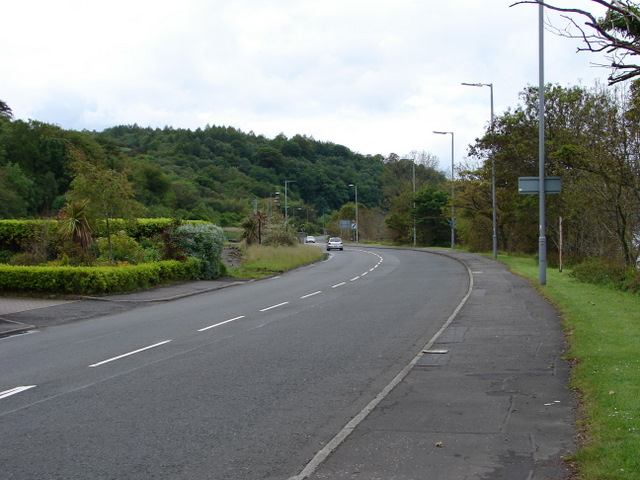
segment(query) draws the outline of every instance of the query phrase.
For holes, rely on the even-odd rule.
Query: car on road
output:
[[[313,236],[307,236],[305,242],[306,243],[315,243],[315,237]]]
[[[333,249],[338,249],[342,251],[343,249],[343,243],[341,238],[339,237],[330,237],[327,242],[326,246],[326,250],[329,251]]]

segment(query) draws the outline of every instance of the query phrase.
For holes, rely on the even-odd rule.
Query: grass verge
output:
[[[580,283],[567,274],[547,269],[547,285],[537,287],[544,296],[557,307],[563,318],[570,349],[566,356],[573,364],[570,388],[575,389],[579,395],[578,428],[581,436],[578,452],[568,460],[575,464],[582,480],[623,480],[640,479],[640,378],[640,296],[616,291],[604,286]],[[513,272],[531,280],[535,286],[538,282],[538,267],[536,259],[504,255],[499,259],[509,266]]]
[[[319,248],[311,245],[304,245],[300,244],[293,247],[281,246],[276,247],[261,245],[252,245],[246,248],[244,252],[242,266],[228,269],[228,275],[237,278],[250,278],[255,279],[281,273],[303,265],[312,263],[321,259],[323,255],[323,251]]]

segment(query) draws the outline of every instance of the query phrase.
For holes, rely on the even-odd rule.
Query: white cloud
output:
[[[489,90],[459,86],[461,82],[494,83],[496,115],[518,104],[518,91],[538,83],[538,6],[529,5],[510,6],[514,0],[459,0],[447,2],[416,0],[268,0],[185,0],[181,2],[134,0],[101,3],[76,0],[25,0],[4,5],[0,98],[9,104],[17,118],[40,120],[75,129],[100,129],[119,124],[198,128],[208,124],[229,125],[272,137],[282,132],[290,136],[299,133],[342,144],[366,154],[428,150],[448,163],[451,153],[446,140],[431,133],[433,129],[456,131],[456,156],[461,160],[468,144],[481,134],[489,119]],[[592,85],[594,78],[606,79],[607,71],[589,66],[591,62],[603,62],[589,54],[575,54],[578,43],[546,33],[546,82]],[[564,4],[596,7],[583,1],[559,0]],[[554,25],[562,21],[558,14],[548,13]]]

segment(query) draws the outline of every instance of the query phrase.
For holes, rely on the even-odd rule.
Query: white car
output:
[[[343,243],[341,238],[339,237],[330,237],[326,245],[326,250],[329,251],[333,249],[339,249],[341,252],[343,249]]]
[[[306,243],[315,243],[315,237],[313,236],[307,236],[305,242]]]

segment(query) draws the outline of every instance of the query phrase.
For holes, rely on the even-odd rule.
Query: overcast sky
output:
[[[225,125],[267,136],[304,134],[319,140],[342,144],[362,154],[405,155],[412,151],[426,151],[440,158],[442,168],[451,168],[451,136],[433,135],[432,130],[454,131],[456,164],[464,158],[468,145],[484,132],[490,117],[490,89],[460,86],[461,82],[493,83],[496,115],[519,105],[518,94],[528,85],[538,85],[538,5],[512,6],[513,0],[113,0],[106,2],[79,0],[22,0],[3,3],[0,43],[0,97],[13,111],[15,118],[56,124],[66,129],[97,130],[124,124],[157,127],[171,126],[194,129],[211,125]],[[595,54],[575,52],[580,43],[545,32],[545,81],[568,86],[581,84],[590,88],[597,79],[606,84],[608,69],[592,66],[606,61]],[[589,0],[556,0],[556,5],[581,7],[600,16],[605,13]],[[560,27],[568,23],[550,11],[546,20]]]

